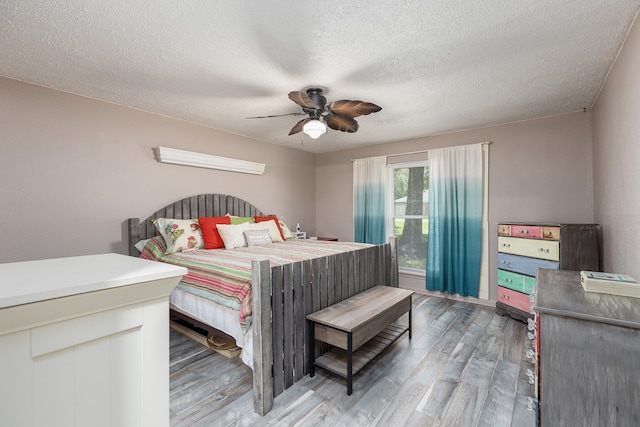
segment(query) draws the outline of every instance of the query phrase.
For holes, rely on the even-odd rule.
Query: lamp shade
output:
[[[326,132],[326,125],[318,119],[312,119],[303,126],[303,132],[312,138],[316,139]]]

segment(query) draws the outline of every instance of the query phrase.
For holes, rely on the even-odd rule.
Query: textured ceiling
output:
[[[590,109],[640,7],[640,0],[485,0],[481,1],[367,0],[290,1],[230,0],[124,0],[100,1],[0,0],[0,75],[172,117],[277,144],[318,153]],[[354,134],[332,131],[316,140],[286,135],[300,117],[250,119],[246,117],[297,112],[301,109],[286,97],[288,92],[313,86],[323,87],[328,100],[357,99],[381,105],[383,111],[359,118],[360,129]]]

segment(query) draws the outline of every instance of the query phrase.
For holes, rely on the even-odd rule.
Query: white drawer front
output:
[[[559,256],[559,241],[553,241],[530,239],[523,239],[511,237],[500,237],[498,239],[498,248],[499,252],[555,261],[560,261]]]

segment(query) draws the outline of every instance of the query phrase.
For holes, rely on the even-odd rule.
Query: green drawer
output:
[[[498,269],[498,286],[505,287],[519,292],[523,292],[524,288],[524,276],[520,274],[502,270]]]
[[[523,286],[523,292],[530,295],[533,295],[534,293],[536,282],[536,278],[534,277],[527,276],[523,276],[524,281]]]

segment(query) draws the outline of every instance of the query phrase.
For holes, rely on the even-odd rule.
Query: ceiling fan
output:
[[[293,135],[302,131],[314,140],[326,132],[327,126],[335,130],[351,133],[356,132],[359,127],[355,117],[366,115],[380,111],[381,107],[369,102],[365,102],[357,100],[339,100],[327,104],[327,100],[322,94],[322,88],[308,88],[306,92],[292,91],[288,95],[291,100],[302,107],[303,112],[299,112],[280,115],[261,116],[252,118],[267,118],[294,115],[306,115],[310,116],[301,120],[290,130],[289,135]]]

